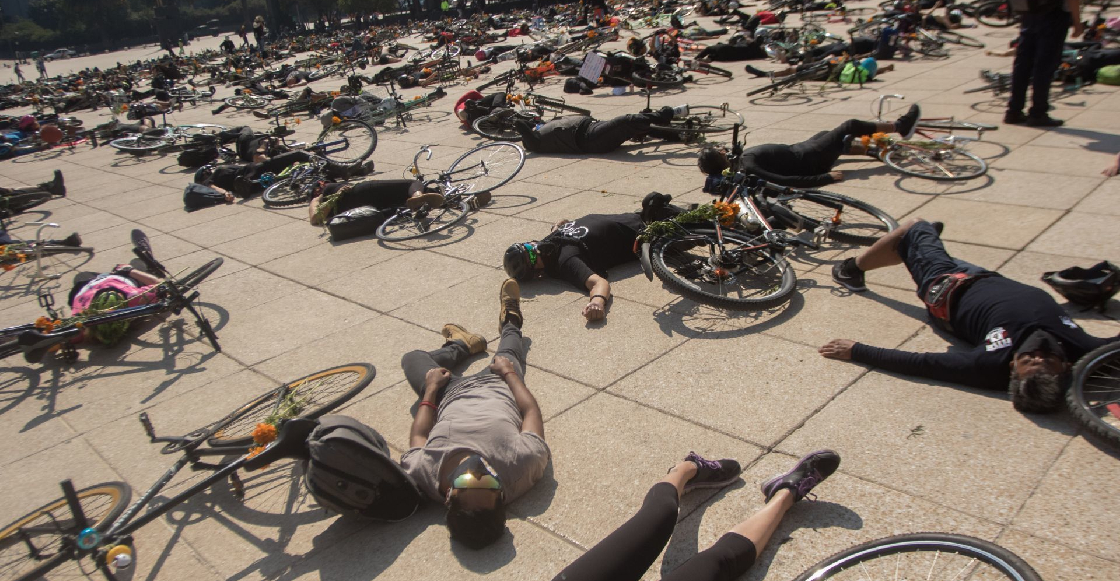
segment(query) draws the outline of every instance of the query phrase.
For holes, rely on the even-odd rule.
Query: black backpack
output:
[[[393,522],[402,520],[412,515],[421,503],[420,492],[402,468],[392,459],[386,442],[378,432],[352,418],[339,415],[327,415],[319,418],[319,423],[307,440],[310,458],[307,462],[304,481],[307,489],[322,507],[339,514]]]
[[[189,168],[199,168],[218,158],[218,148],[212,144],[200,147],[196,147],[182,151],[177,158],[178,165]]]
[[[330,220],[327,227],[333,240],[339,241],[366,235],[374,234],[379,226],[383,223],[393,214],[394,210],[380,210],[370,206],[361,206],[338,214]]]

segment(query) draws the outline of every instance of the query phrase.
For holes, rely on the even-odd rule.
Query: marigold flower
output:
[[[263,446],[275,440],[278,434],[276,427],[272,425],[264,423],[258,423],[252,433],[252,435],[254,442]]]

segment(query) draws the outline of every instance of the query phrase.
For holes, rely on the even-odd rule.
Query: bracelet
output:
[[[600,294],[595,294],[590,297],[590,300],[594,300],[596,298],[602,298],[604,301],[604,307],[608,299],[608,297],[604,295]]]
[[[419,403],[419,406],[423,407],[424,406],[430,407],[433,411],[438,412],[438,408],[437,407],[433,402],[424,400]]]
[[[516,376],[518,372],[514,371],[508,371],[500,376],[504,379],[503,380],[508,382],[507,376],[512,374]]]

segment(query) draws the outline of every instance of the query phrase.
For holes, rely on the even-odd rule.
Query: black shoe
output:
[[[60,170],[54,170],[54,181],[40,184],[41,188],[54,196],[65,197],[66,193],[62,174]]]
[[[899,117],[895,124],[896,131],[901,135],[903,139],[909,139],[915,134],[916,126],[921,114],[921,107],[917,104],[913,104],[906,113]]]
[[[722,459],[717,461],[707,460],[694,452],[690,452],[684,460],[694,463],[698,469],[697,473],[685,484],[684,494],[698,488],[722,488],[738,479],[742,471],[740,464],[736,461],[731,459]]]
[[[938,235],[940,237],[944,229],[944,223],[940,221],[935,221],[930,223]]]
[[[750,74],[756,77],[763,78],[769,78],[771,73],[762,70],[754,67],[749,64],[745,66],[745,71]]]
[[[1028,116],[1026,119],[1026,125],[1033,127],[1042,127],[1046,128],[1053,127],[1059,127],[1063,125],[1065,121],[1052,118],[1048,115],[1043,115],[1041,116]]]
[[[82,240],[79,234],[75,232],[70,235],[66,238],[60,241],[60,245],[74,247],[80,247],[82,243]]]
[[[226,104],[223,104],[212,110],[212,115],[217,115],[221,113],[230,106]]]
[[[832,270],[832,276],[833,280],[842,286],[853,292],[864,292],[867,290],[864,273],[857,268],[854,258],[848,258],[839,264],[835,265]]]
[[[1006,124],[1017,125],[1027,123],[1027,117],[1020,111],[1008,111],[1005,115],[1003,121]]]
[[[793,492],[795,501],[803,499],[814,487],[834,473],[840,464],[840,457],[836,452],[829,450],[821,450],[809,454],[799,460],[795,467],[788,472],[778,475],[763,483],[761,489],[767,502],[781,489],[788,489]]]

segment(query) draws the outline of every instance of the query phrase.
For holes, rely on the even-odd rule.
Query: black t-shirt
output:
[[[805,170],[810,167],[798,150],[792,146],[783,144],[767,144],[748,148],[739,158],[736,171],[758,176],[767,181],[780,185],[803,188],[814,188],[833,183],[834,179],[828,173],[820,174],[804,175]]]
[[[632,261],[636,258],[633,249],[634,242],[644,223],[637,213],[609,215],[589,215],[564,224],[540,243],[541,253],[547,276],[566,280],[581,290],[586,290],[586,281],[594,273],[605,277],[607,269]]]
[[[852,360],[892,371],[983,388],[1005,390],[1009,380],[1011,359],[1017,346],[1036,330],[1043,329],[1059,339],[1071,364],[1088,352],[1111,341],[1091,336],[1072,320],[1046,291],[1006,278],[997,276],[977,280],[962,293],[952,313],[951,322],[955,335],[976,347],[970,351],[939,353],[913,353],[858,344],[852,350]]]

